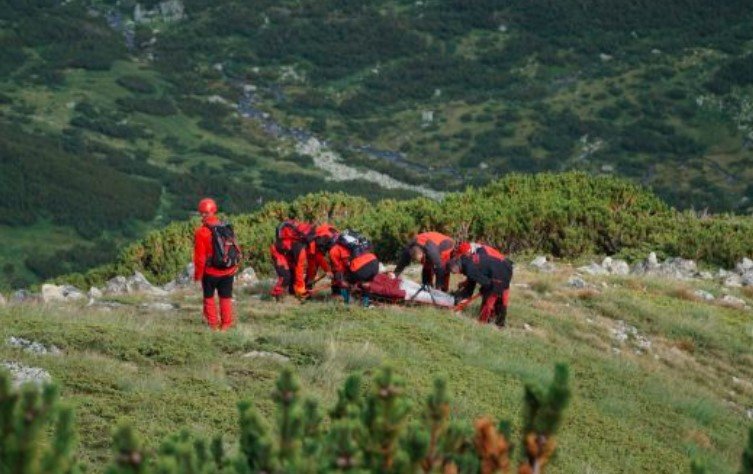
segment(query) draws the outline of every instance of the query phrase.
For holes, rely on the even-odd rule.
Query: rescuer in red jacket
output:
[[[454,273],[461,273],[468,278],[458,285],[457,299],[466,299],[471,297],[477,284],[481,286],[482,302],[479,319],[482,323],[490,322],[493,315],[495,324],[503,328],[506,324],[507,310],[509,302],[509,289],[513,271],[512,263],[498,250],[488,245],[463,242],[456,248],[453,258],[448,265],[449,270]]]
[[[423,264],[422,277],[422,284],[427,285],[435,284],[437,288],[448,292],[449,282],[449,273],[446,266],[452,255],[455,244],[453,239],[443,234],[436,232],[425,232],[417,235],[403,250],[394,272],[395,276],[399,276],[412,260],[417,261]]]
[[[362,306],[368,306],[370,302],[369,293],[369,284],[379,272],[379,262],[377,256],[369,250],[362,251],[354,246],[349,246],[345,240],[336,239],[329,252],[329,256],[333,273],[333,294],[336,288],[345,302],[350,303],[350,288],[357,287],[362,291]]]
[[[274,244],[269,249],[278,278],[277,282],[271,293],[275,298],[279,299],[287,292],[302,298],[307,297],[306,278],[308,240],[313,228],[310,224],[292,219],[287,219],[279,224],[276,229]]]
[[[307,290],[311,291],[315,282],[319,269],[323,270],[326,274],[332,273],[327,259],[327,255],[338,235],[337,229],[331,225],[324,223],[316,226],[312,229],[307,237],[308,242],[307,251],[306,286]],[[333,285],[333,294],[335,293]]]
[[[232,297],[234,276],[237,270],[237,266],[225,269],[215,268],[211,265],[213,253],[212,231],[209,227],[221,224],[216,215],[218,208],[214,200],[206,198],[200,201],[198,205],[198,211],[201,215],[202,225],[195,230],[194,239],[194,280],[201,283],[203,294],[203,315],[208,325],[214,330],[226,330],[233,324],[233,314]],[[216,302],[214,298],[215,292],[219,295],[220,317],[218,321]]]

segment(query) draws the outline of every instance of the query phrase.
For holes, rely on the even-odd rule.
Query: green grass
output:
[[[200,297],[192,293],[174,295],[179,311],[155,314],[138,307],[139,299],[120,299],[128,305],[109,312],[85,307],[10,306],[0,309],[0,338],[19,336],[59,346],[66,354],[60,357],[34,356],[0,345],[0,360],[14,360],[49,370],[61,387],[64,400],[76,407],[84,459],[95,473],[108,455],[111,428],[121,417],[129,419],[152,447],[179,425],[202,434],[223,433],[228,441],[237,433],[235,401],[250,397],[266,417],[272,417],[271,391],[280,363],[270,359],[242,357],[251,350],[272,351],[287,356],[301,377],[306,392],[317,395],[327,407],[335,400],[335,391],[350,371],[373,373],[379,365],[390,364],[409,381],[410,397],[418,402],[429,392],[435,376],[446,377],[454,399],[452,416],[469,420],[484,414],[511,419],[520,430],[522,387],[526,379],[549,379],[554,362],[566,362],[571,368],[574,396],[561,429],[560,450],[549,472],[687,472],[691,454],[703,457],[714,473],[736,472],[747,429],[746,409],[753,405],[753,387],[741,381],[753,379],[753,359],[747,350],[752,336],[749,312],[682,298],[686,284],[631,279],[605,279],[606,289],[593,279],[599,289],[588,294],[565,287],[566,272],[545,277],[528,273],[521,266],[515,282],[533,285],[546,280],[546,292],[513,287],[509,329],[503,332],[436,309],[381,307],[368,310],[317,301],[302,305],[290,303],[280,305],[243,294],[238,297],[239,324],[229,334],[211,334],[200,321]],[[616,319],[624,320],[653,342],[648,354],[636,355],[631,341],[621,346],[611,338]],[[477,305],[465,313],[476,314]]]

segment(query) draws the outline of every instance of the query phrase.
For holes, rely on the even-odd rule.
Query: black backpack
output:
[[[357,232],[350,229],[347,229],[338,236],[337,242],[347,248],[351,255],[351,259],[353,259],[372,250],[373,246],[369,239]]]
[[[211,267],[221,269],[228,269],[238,265],[242,259],[242,253],[237,241],[233,228],[231,224],[224,222],[216,225],[208,226],[212,235],[212,243],[213,253],[210,265]]]

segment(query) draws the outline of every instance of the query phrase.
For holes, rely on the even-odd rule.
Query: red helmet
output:
[[[214,214],[217,212],[218,208],[216,203],[213,199],[209,198],[204,198],[199,202],[198,207],[198,212],[204,214]]]
[[[455,255],[458,256],[467,255],[471,253],[472,249],[471,245],[469,242],[465,241],[460,243],[459,243],[455,250]]]

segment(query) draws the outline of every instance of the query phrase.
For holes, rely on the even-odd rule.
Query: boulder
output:
[[[250,352],[243,355],[243,357],[247,358],[260,359],[270,359],[282,363],[290,361],[287,356],[274,352],[260,351],[255,350]]]
[[[541,271],[549,272],[554,270],[554,265],[546,259],[548,258],[544,256],[538,256],[529,264],[533,267]]]
[[[43,369],[39,368],[25,366],[19,363],[10,361],[12,362],[0,362],[0,367],[4,367],[10,374],[13,386],[17,388],[26,384],[33,384],[39,386],[49,384],[52,380],[52,378],[48,372]]]
[[[122,276],[117,276],[107,281],[105,285],[104,294],[111,295],[125,294],[128,290],[126,278]]]
[[[583,273],[596,276],[601,275],[608,275],[610,272],[601,265],[594,263],[589,264],[591,265],[579,267],[577,270]]]
[[[11,295],[10,301],[17,304],[22,303],[36,302],[40,300],[40,296],[36,294],[32,293],[25,289],[20,289],[16,291]]]
[[[602,262],[601,267],[605,269],[608,273],[618,275],[628,275],[630,272],[630,268],[626,261],[619,259],[614,259],[610,257],[606,257]]]
[[[698,273],[697,269],[697,265],[695,261],[681,258],[669,258],[660,266],[659,275],[679,279],[690,279],[696,277]]]
[[[96,287],[91,287],[87,293],[87,297],[88,296],[90,300],[94,300],[99,299],[103,297],[103,291]]]
[[[179,274],[178,274],[174,280],[166,284],[162,287],[164,290],[169,292],[188,287],[192,284],[194,273],[194,266],[193,262],[189,262]]]
[[[573,288],[580,289],[586,288],[587,284],[582,278],[576,276],[574,277],[573,277],[568,280],[567,285]]]
[[[750,270],[742,275],[741,280],[742,287],[743,286],[753,286],[753,270]]]
[[[145,293],[157,296],[164,296],[168,292],[152,285],[141,272],[136,271],[131,277],[116,276],[107,282],[105,288],[104,293],[108,295],[112,295],[138,293]]]
[[[80,300],[85,298],[85,295],[75,287],[68,285],[60,286],[52,284],[44,284],[41,289],[42,295],[42,301],[46,303],[75,301]]]
[[[735,268],[736,272],[742,275],[743,274],[753,271],[753,260],[746,257],[740,261],[736,264]]]
[[[260,282],[253,268],[249,267],[244,269],[241,273],[237,275],[236,280],[237,284],[242,287],[251,287],[256,285]]]
[[[709,292],[704,290],[698,290],[694,291],[694,295],[706,301],[711,301],[715,299],[713,295]]]
[[[742,285],[742,277],[736,274],[729,274],[724,280],[723,284],[727,287],[741,287]]]

